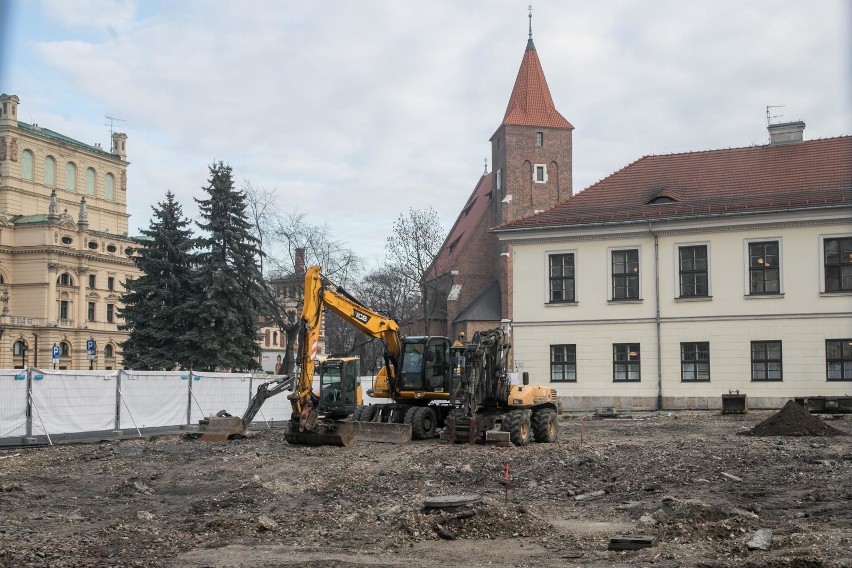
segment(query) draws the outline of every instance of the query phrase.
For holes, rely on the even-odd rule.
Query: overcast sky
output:
[[[527,41],[527,0],[357,0],[76,0],[0,1],[0,91],[20,96],[19,117],[90,144],[110,145],[106,116],[121,118],[114,127],[128,135],[128,201],[132,235],[148,225],[152,206],[171,189],[191,217],[213,160],[232,164],[237,181],[277,190],[280,208],[305,212],[310,223],[326,223],[370,264],[379,263],[394,220],[410,208],[434,207],[444,228],[449,229],[490,159],[489,139],[502,120]],[[775,121],[805,120],[808,139],[852,134],[851,3],[846,0],[680,0],[534,1],[533,36],[557,109],[574,125],[574,190],[579,191],[645,155],[766,144],[766,105],[785,105],[771,110]]]

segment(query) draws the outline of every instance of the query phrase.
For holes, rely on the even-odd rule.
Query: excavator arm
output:
[[[299,354],[300,368],[292,393],[288,396],[292,407],[291,427],[286,439],[292,443],[334,443],[337,436],[344,438],[352,434],[343,432],[350,423],[324,421],[319,415],[312,388],[319,342],[323,309],[328,308],[366,335],[382,340],[385,347],[385,363],[390,377],[395,377],[401,349],[401,343],[398,324],[365,306],[344,290],[322,277],[320,266],[311,266],[306,271],[304,285],[304,301],[301,318],[300,350]],[[330,437],[330,441],[323,441],[321,437]]]

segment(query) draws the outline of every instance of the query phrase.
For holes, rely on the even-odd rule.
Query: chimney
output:
[[[295,253],[295,273],[301,275],[305,274],[305,248],[296,248]]]
[[[15,95],[8,95],[4,93],[0,95],[0,124],[13,126],[17,126],[17,106],[21,100]]]
[[[127,159],[126,158],[126,144],[127,136],[123,133],[116,132],[112,134],[111,141],[112,142],[111,153],[118,156],[123,160]]]
[[[803,132],[806,125],[802,120],[796,122],[770,124],[768,128],[770,139],[770,145],[775,145],[803,142]]]

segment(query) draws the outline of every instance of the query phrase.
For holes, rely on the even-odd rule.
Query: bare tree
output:
[[[270,264],[278,277],[286,277],[299,292],[295,295],[299,299],[295,309],[291,309],[285,313],[283,309],[279,309],[281,317],[275,320],[286,338],[286,350],[283,365],[286,373],[293,373],[295,362],[292,356],[299,332],[299,322],[298,315],[301,311],[301,290],[304,274],[299,272],[309,265],[318,265],[322,267],[323,274],[336,284],[349,288],[355,283],[363,265],[362,260],[341,241],[334,237],[327,225],[313,225],[307,221],[307,215],[296,210],[292,210],[273,217],[273,222],[267,236],[272,249],[280,253],[271,259]],[[334,334],[340,327],[326,319],[326,335],[332,347],[349,342],[344,339],[338,339]],[[279,297],[278,304],[282,308],[285,304],[284,299]],[[303,258],[297,261],[298,254],[304,254]]]
[[[385,248],[389,266],[393,267],[402,278],[407,291],[419,291],[420,303],[424,326],[424,334],[429,335],[429,325],[435,306],[435,301],[429,302],[429,288],[422,280],[424,275],[434,261],[446,236],[440,224],[437,213],[432,207],[421,210],[411,208],[406,216],[401,214],[393,224],[393,235],[387,238]]]
[[[249,220],[252,225],[252,232],[259,242],[259,248],[265,252],[264,247],[268,243],[274,220],[277,203],[277,194],[276,190],[253,185],[249,180],[244,180],[242,190],[246,197],[246,212]],[[264,258],[263,254],[260,259],[260,268],[263,273],[265,271]]]

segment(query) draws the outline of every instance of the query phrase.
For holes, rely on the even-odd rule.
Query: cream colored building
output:
[[[720,408],[722,395],[737,392],[747,395],[749,408],[778,408],[792,397],[852,397],[852,136],[803,141],[803,122],[771,126],[772,143],[763,146],[644,157],[546,212],[497,228],[499,238],[511,246],[513,277],[513,347],[518,372],[529,371],[531,383],[547,383],[556,388],[567,408],[669,409]]]
[[[117,369],[122,365],[120,347],[127,334],[118,330],[120,299],[125,281],[139,274],[130,257],[133,242],[128,238],[126,134],[113,133],[110,151],[72,139],[49,129],[18,121],[19,97],[4,94],[0,96],[0,297],[2,333],[0,337],[0,368],[27,367],[53,368],[53,346],[58,348],[57,368],[78,369]],[[87,341],[95,341],[93,357],[87,350]]]

